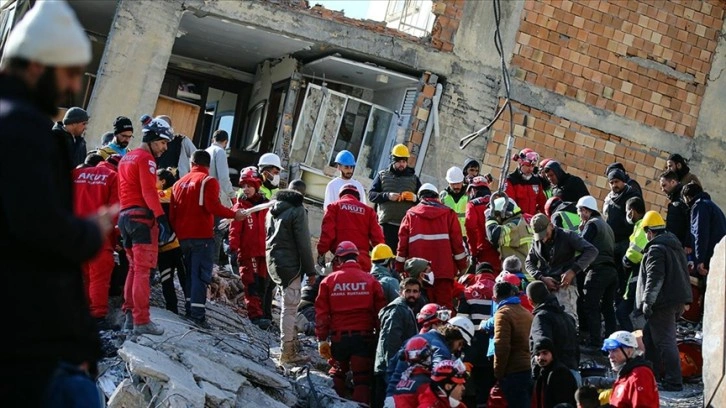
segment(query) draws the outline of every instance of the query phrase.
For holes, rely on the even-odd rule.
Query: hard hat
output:
[[[281,170],[282,169],[281,162],[279,156],[273,153],[264,153],[260,158],[258,162],[258,167],[261,168],[272,166],[276,167]]]
[[[256,167],[250,166],[242,169],[239,179],[239,185],[245,184],[249,184],[255,188],[255,189],[259,189],[261,185],[261,177]]]
[[[343,196],[345,192],[351,192],[355,194],[360,200],[360,193],[356,185],[351,183],[347,183],[342,186],[339,190],[339,192],[338,196],[341,197]]]
[[[424,326],[428,326],[432,324],[444,322],[448,321],[451,312],[446,308],[435,303],[429,303],[424,305],[416,317],[418,324]]]
[[[418,193],[419,197],[423,191],[429,191],[434,192],[437,196],[439,193],[438,189],[432,184],[430,183],[425,183],[419,188]]]
[[[577,208],[586,208],[592,211],[599,212],[596,200],[593,196],[587,195],[589,196],[584,196],[579,199],[576,205]]]
[[[167,122],[161,119],[153,119],[150,123],[142,128],[142,142],[147,143],[156,141],[161,140],[171,141],[174,136],[170,129],[170,127]]]
[[[520,208],[512,198],[503,197],[499,197],[494,200],[493,205],[495,211],[502,213],[507,217],[521,212]]]
[[[446,181],[449,183],[453,184],[458,183],[462,183],[464,180],[464,175],[462,169],[458,167],[454,166],[454,167],[449,168],[446,173]]]
[[[463,384],[466,382],[467,374],[466,367],[461,360],[442,360],[434,365],[431,374],[431,380],[435,382],[450,382],[458,384]]]
[[[349,166],[356,166],[356,161],[354,155],[350,151],[346,150],[341,150],[336,156],[334,162],[340,165]]]
[[[630,332],[626,331],[616,331],[610,335],[607,339],[605,339],[603,344],[602,351],[606,352],[622,347],[637,348],[638,344],[635,335]]]
[[[357,247],[352,242],[348,241],[343,241],[338,244],[335,252],[335,256],[344,256],[352,254],[359,255],[359,251]]]
[[[485,177],[481,176],[478,176],[473,178],[471,182],[467,187],[467,189],[472,188],[478,188],[489,187],[489,184]]]
[[[562,202],[561,198],[557,196],[551,196],[547,201],[545,205],[544,210],[545,214],[549,217],[551,217],[553,213],[556,209]]]
[[[645,229],[658,229],[665,228],[666,223],[662,217],[658,212],[654,211],[649,211],[645,213],[641,226]]]
[[[391,152],[391,156],[395,157],[404,158],[408,158],[410,157],[410,153],[408,148],[403,144],[398,144],[393,147]]]
[[[527,153],[533,152],[533,149],[529,148],[524,148],[518,153],[513,155],[512,158],[513,161],[517,161],[524,157]]]
[[[522,164],[527,164],[534,167],[538,164],[539,159],[539,155],[535,152],[529,152],[524,155],[524,157],[520,157],[519,162]]]
[[[462,316],[455,316],[448,321],[448,323],[459,328],[467,344],[471,345],[471,341],[474,335],[475,327],[473,323],[469,318]]]
[[[553,159],[549,158],[545,158],[540,161],[538,166],[540,169],[544,169],[545,166],[551,161],[553,161]]]
[[[371,260],[374,261],[389,259],[394,258],[394,255],[391,248],[385,244],[377,244],[373,249],[371,253]]]
[[[404,347],[404,353],[402,354],[403,360],[411,364],[417,364],[430,365],[433,352],[433,350],[428,341],[422,337],[414,337],[407,341]]]
[[[520,287],[521,281],[521,280],[517,275],[507,271],[503,271],[496,277],[495,282],[498,283],[505,282],[509,283],[518,288]]]

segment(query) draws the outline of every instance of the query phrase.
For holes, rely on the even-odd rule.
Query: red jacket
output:
[[[517,203],[523,213],[530,214],[544,213],[544,209],[547,199],[543,182],[539,176],[535,174],[528,180],[524,179],[519,169],[517,169],[507,177],[505,185],[505,193]]]
[[[322,255],[329,251],[334,253],[340,241],[352,241],[360,251],[358,261],[362,269],[367,271],[371,269],[371,264],[369,252],[371,247],[385,242],[384,235],[378,222],[376,212],[369,206],[361,202],[352,195],[347,194],[338,200],[328,205],[323,217],[320,237],[317,247],[318,254]]]
[[[402,375],[400,380],[396,385],[393,392],[393,398],[395,407],[410,407],[414,408],[418,406],[418,397],[428,388],[431,381],[431,371],[418,364],[407,369]]]
[[[142,148],[138,148],[131,151],[124,156],[119,163],[118,169],[119,183],[119,193],[121,209],[126,209],[132,207],[140,207],[150,209],[156,218],[164,214],[158,195],[156,187],[157,178],[156,173],[156,161],[152,154]]]
[[[82,217],[93,215],[103,206],[118,203],[119,199],[118,176],[116,172],[99,164],[98,166],[81,168],[74,169],[72,175],[74,186],[74,212],[77,216]]]
[[[465,227],[467,231],[467,240],[469,248],[469,253],[474,255],[478,262],[486,262],[490,263],[494,270],[495,274],[501,273],[501,266],[500,255],[498,251],[487,238],[485,223],[486,225],[486,219],[485,212],[488,207],[490,197],[486,196],[471,200],[467,203],[465,223]]]
[[[323,342],[340,331],[360,331],[371,332],[378,327],[378,312],[386,305],[386,301],[381,284],[368,272],[361,269],[357,262],[345,262],[339,269],[322,280],[315,303],[316,319],[316,337]]]
[[[268,210],[266,209],[251,214],[242,221],[234,221],[230,224],[229,241],[230,248],[237,253],[240,259],[249,259],[255,257],[266,257],[265,246],[266,233],[265,224],[265,220]],[[233,206],[232,210],[247,209],[256,205],[269,201],[259,194],[256,194],[253,198],[254,202],[248,199],[240,200]]]
[[[425,388],[423,392],[418,395],[418,408],[451,408],[451,405],[447,396],[445,395],[436,395],[430,386]],[[456,408],[466,408],[466,406],[462,401]]]
[[[398,235],[399,239],[396,260],[396,267],[399,272],[404,272],[403,266],[406,259],[414,257],[419,257],[430,261],[432,270],[435,278],[448,279],[453,279],[458,271],[466,269],[467,265],[467,256],[464,249],[461,228],[456,213],[437,199],[425,199],[419,204],[408,210],[401,223]]]
[[[655,407],[659,406],[659,395],[657,385],[653,372],[647,364],[641,357],[639,357],[627,364],[621,371],[613,386],[609,404],[614,407],[619,408],[638,408]]]
[[[204,239],[213,238],[214,216],[225,218],[234,218],[235,212],[223,206],[220,201],[219,196],[220,187],[217,180],[209,176],[207,168],[201,166],[193,165],[191,171],[173,185],[169,218],[171,225],[179,240],[188,239]]]

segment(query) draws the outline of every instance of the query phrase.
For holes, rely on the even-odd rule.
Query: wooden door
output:
[[[172,120],[172,126],[177,134],[182,134],[194,141],[196,126],[200,111],[200,106],[178,99],[160,95],[158,98],[154,113],[154,116],[163,115],[169,116]]]

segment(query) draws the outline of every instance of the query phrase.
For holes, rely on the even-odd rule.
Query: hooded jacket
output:
[[[501,379],[509,374],[530,370],[529,353],[529,336],[533,317],[531,313],[522,306],[520,302],[503,302],[494,315],[494,374],[497,379]]]
[[[310,240],[307,212],[303,206],[303,195],[293,190],[279,190],[276,196],[277,200],[268,213],[266,219],[266,253],[268,264],[268,271],[273,281],[284,288],[290,285],[292,281],[302,274],[314,274],[314,263]]]
[[[588,190],[583,180],[579,177],[566,173],[558,162],[550,161],[545,167],[545,168],[553,171],[557,178],[557,185],[552,185],[552,195],[560,197],[563,201],[576,203],[581,197],[590,195]]]
[[[56,122],[52,129],[54,135],[63,139],[67,143],[70,155],[71,164],[74,168],[80,164],[84,163],[87,152],[87,148],[85,139],[83,136],[75,137],[64,129],[63,122]]]
[[[686,254],[677,238],[671,233],[666,231],[654,237],[645,247],[637,283],[636,300],[636,308],[641,310],[645,302],[654,309],[664,308],[670,306],[687,304],[692,302],[692,293],[688,274]]]
[[[581,220],[577,212],[576,204],[571,202],[562,202],[552,211],[551,218],[551,222],[556,226],[568,230],[578,232]]]
[[[621,408],[659,407],[659,395],[657,385],[650,362],[639,356],[630,359],[618,373],[618,377],[614,382],[609,402],[610,406]]]
[[[568,367],[561,362],[558,354],[552,351],[553,359],[549,365],[541,368],[538,366],[538,373],[535,377],[535,383],[532,398],[532,408],[552,408],[561,403],[569,403],[572,407],[576,406],[575,393],[578,387],[577,382],[569,367]]]
[[[399,296],[380,310],[378,316],[380,323],[380,335],[378,340],[375,359],[374,372],[382,374],[385,373],[389,362],[410,338],[414,336],[418,333],[417,321],[411,308],[407,303],[405,298]]]
[[[537,213],[544,213],[544,209],[547,199],[545,192],[545,188],[539,175],[533,173],[529,179],[526,179],[519,168],[507,176],[504,192],[514,200],[524,213],[533,215]]]
[[[550,242],[534,241],[525,262],[525,268],[535,279],[540,279],[544,276],[551,277],[560,283],[561,275],[571,268],[576,273],[586,270],[598,254],[598,250],[578,234],[574,232],[555,227]]]
[[[689,207],[683,200],[681,196],[683,185],[679,183],[668,195],[669,200],[666,217],[666,229],[677,237],[684,247],[692,247],[693,245],[690,233],[691,224],[690,211]]]
[[[554,344],[553,354],[557,356],[557,359],[570,369],[578,370],[580,352],[575,321],[571,316],[564,312],[564,308],[559,303],[557,299],[554,295],[550,295],[545,302],[536,306],[533,311],[533,318],[529,338],[530,350],[534,350],[534,345],[540,340],[545,337],[551,339]],[[535,357],[534,353],[531,353],[531,362],[533,370],[536,366]]]
[[[709,268],[710,261],[714,253],[714,249],[726,233],[726,219],[722,211],[710,198],[708,193],[703,192],[695,196],[692,204],[691,213],[691,232],[694,242],[693,250],[695,257],[695,261],[696,265],[703,263],[706,268]]]
[[[255,257],[265,257],[265,234],[266,236],[265,224],[266,216],[269,210],[263,210],[252,213],[242,221],[232,221],[230,225],[229,238],[230,249],[237,254],[238,259],[249,259]],[[233,211],[244,209],[248,209],[268,201],[261,194],[257,193],[252,197],[239,200],[232,208]]]
[[[621,192],[616,194],[611,191],[604,200],[603,215],[607,223],[613,230],[615,242],[618,243],[628,240],[633,231],[633,225],[627,222],[626,213],[626,203],[630,198],[639,196],[633,188],[626,184],[624,188]]]
[[[491,243],[487,238],[486,221],[486,211],[489,204],[490,196],[476,198],[467,202],[465,228],[467,231],[467,242],[470,254],[475,257],[478,262],[488,262],[493,266],[495,274],[501,271],[501,262],[499,252]]]
[[[382,286],[387,304],[399,297],[399,281],[390,270],[386,264],[373,264],[371,270],[371,274]]]
[[[455,212],[441,203],[438,199],[425,199],[408,211],[402,220],[398,235],[399,240],[396,258],[396,267],[399,272],[403,272],[405,259],[419,257],[430,261],[435,278],[453,279],[458,271],[466,270],[467,264],[461,229]]]

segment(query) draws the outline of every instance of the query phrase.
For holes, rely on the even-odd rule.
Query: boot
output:
[[[98,317],[94,318],[96,326],[99,331],[116,331],[120,329],[121,328],[117,325],[113,324],[106,318],[108,317]]]
[[[125,319],[122,328],[123,331],[128,332],[133,331],[134,327],[133,320],[132,311],[130,310],[126,310],[125,313]]]
[[[290,341],[288,342],[282,342],[280,361],[281,364],[302,364],[306,363],[310,361],[310,359],[301,353],[295,351],[295,341]]]
[[[140,335],[144,334],[155,335],[162,335],[164,332],[164,328],[150,321],[149,323],[142,325],[135,325],[133,330],[134,334]]]
[[[251,320],[252,323],[257,326],[262,330],[268,330],[272,323],[273,322],[269,319],[263,318],[256,318]]]

